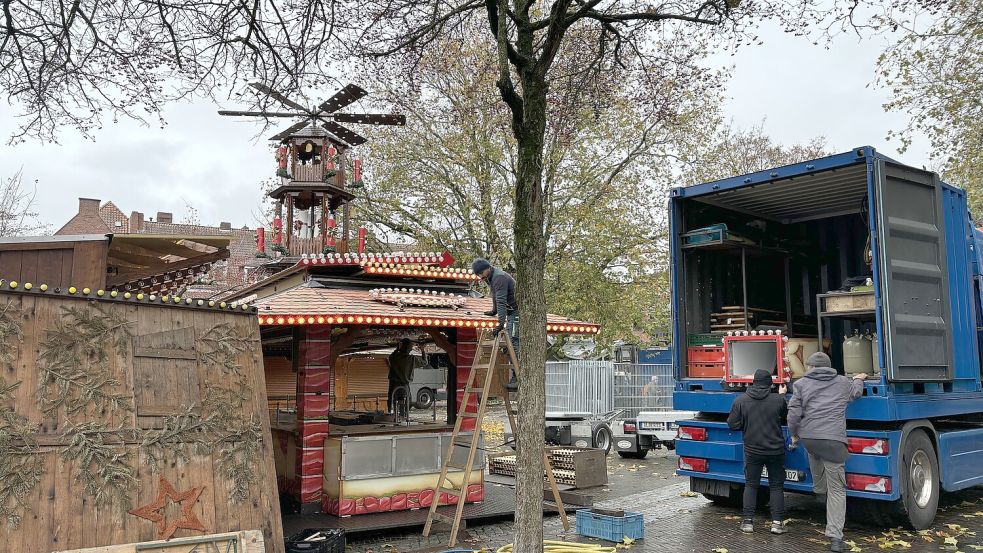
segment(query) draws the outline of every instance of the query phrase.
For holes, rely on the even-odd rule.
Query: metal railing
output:
[[[588,413],[597,415],[621,409],[623,418],[632,418],[642,411],[671,409],[674,380],[671,365],[616,363],[605,361],[579,361],[547,362],[546,367],[545,391],[546,397],[546,411],[553,413]]]

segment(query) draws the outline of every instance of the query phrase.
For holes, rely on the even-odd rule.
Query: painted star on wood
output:
[[[155,522],[157,540],[169,540],[179,528],[206,532],[206,529],[193,511],[194,506],[205,487],[194,487],[179,493],[175,489],[165,477],[161,475],[157,497],[153,502],[130,511],[130,514]],[[168,522],[163,511],[168,499],[181,505],[181,517]]]

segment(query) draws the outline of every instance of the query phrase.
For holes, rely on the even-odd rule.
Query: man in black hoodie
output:
[[[759,369],[755,372],[752,384],[745,393],[734,401],[728,419],[730,429],[742,431],[745,469],[745,487],[743,499],[743,521],[740,528],[742,532],[753,532],[753,520],[763,467],[767,467],[770,492],[770,506],[772,518],[771,534],[785,534],[784,520],[784,478],[785,442],[782,429],[788,410],[785,398],[785,385],[780,386],[777,394],[772,393],[772,375],[768,370]]]

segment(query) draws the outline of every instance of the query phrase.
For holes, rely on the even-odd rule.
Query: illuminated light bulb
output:
[[[69,287],[68,291],[70,295],[71,294],[75,294],[78,290],[74,287]],[[10,288],[15,288],[18,284],[14,281],[13,280],[10,284]]]
[[[156,295],[152,294],[148,297],[149,301],[155,301],[156,299]]]
[[[198,306],[202,306],[204,305],[204,301],[202,300],[198,300],[197,303]]]
[[[472,322],[470,321],[465,321],[464,325],[466,326],[464,327],[470,327],[472,326]]]
[[[290,324],[294,324],[295,322],[295,318],[293,317],[287,317],[287,323]]]
[[[374,323],[376,324],[380,324],[382,320],[380,317],[375,317],[374,319]]]
[[[124,294],[124,298],[126,299],[130,299],[132,297],[130,292],[125,292]]]
[[[318,316],[316,319],[316,320],[318,324],[322,324],[325,322],[325,318],[322,316]]]
[[[327,317],[326,321],[328,325],[329,324],[334,324],[335,320],[334,317]]]
[[[136,299],[142,301],[144,298],[144,294],[142,293],[138,293],[136,297]]]
[[[185,303],[188,305],[192,305],[194,301],[193,298],[186,298]],[[244,309],[246,306],[247,305],[243,305]]]
[[[225,308],[227,304],[225,302],[221,302],[219,305],[220,308]]]
[[[431,319],[426,319],[425,324],[427,326],[433,326],[433,322],[435,322]]]
[[[314,324],[315,320],[315,318],[313,317],[308,317],[307,319],[307,323],[310,324]]]
[[[362,316],[359,316],[355,318],[357,323],[362,323],[364,322],[364,318]]]
[[[383,319],[383,323],[388,325],[389,324],[390,324],[391,319],[388,317],[384,317]]]
[[[347,322],[349,323],[353,323],[355,320],[353,316],[348,316],[347,318]]]
[[[768,330],[767,333],[767,335],[772,336],[770,335],[774,335],[774,330]]]
[[[105,291],[101,289],[99,290],[97,290],[96,294],[98,297],[102,297],[105,295]]]
[[[173,299],[173,303],[177,304],[180,303],[181,299],[179,296],[174,296]]]
[[[284,324],[285,320],[283,317],[279,317],[276,319],[276,323],[279,324]]]
[[[408,324],[408,320],[405,318],[401,318],[400,320],[400,324],[404,325]]]
[[[776,335],[781,335],[782,333],[782,331],[780,330],[776,330]]]

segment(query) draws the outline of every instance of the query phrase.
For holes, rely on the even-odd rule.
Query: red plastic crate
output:
[[[723,346],[692,346],[688,348],[688,363],[724,363],[726,358]]]
[[[687,366],[687,373],[689,378],[723,378],[725,374],[724,362],[719,363],[689,363]]]

